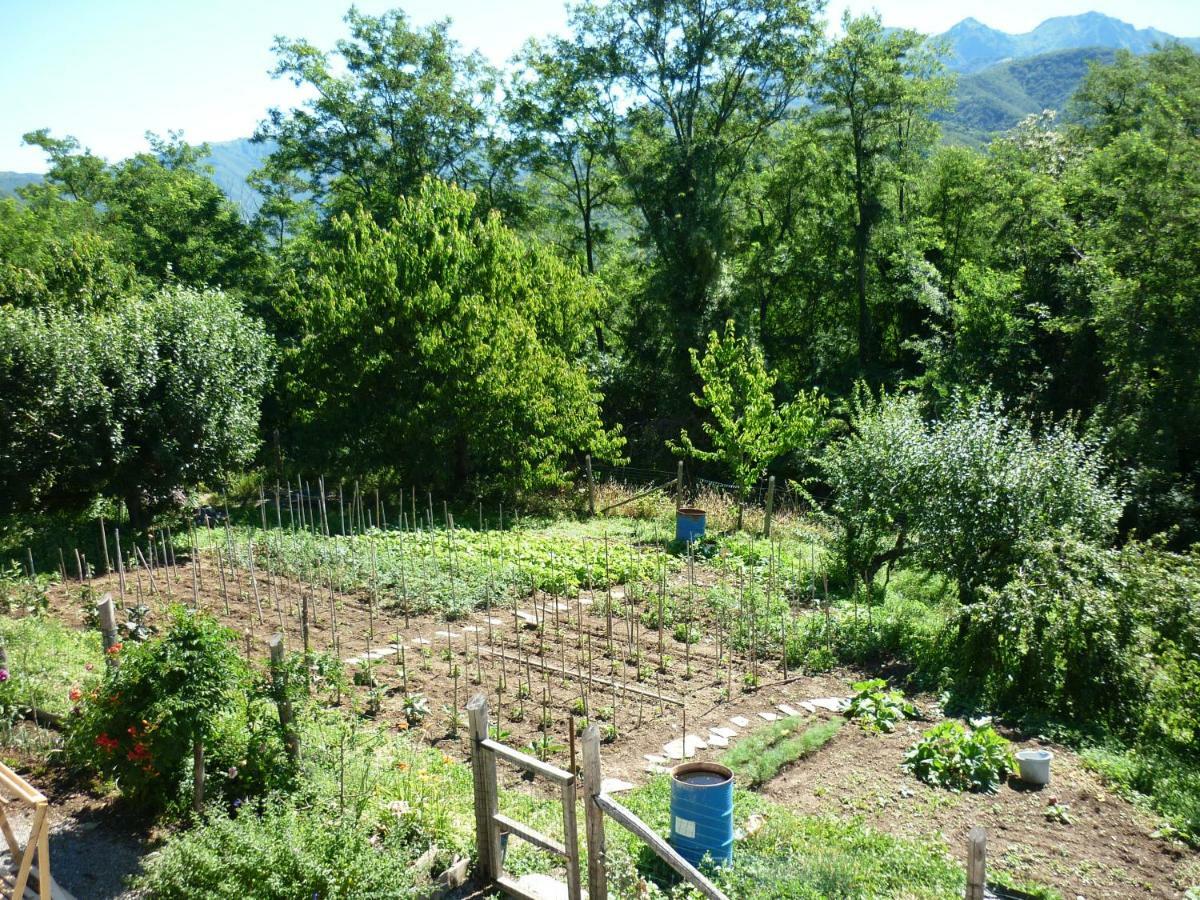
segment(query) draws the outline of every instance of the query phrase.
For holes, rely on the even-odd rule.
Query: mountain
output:
[[[1137,54],[1149,52],[1155,44],[1176,40],[1200,51],[1200,38],[1178,38],[1153,28],[1140,29],[1118,19],[1094,11],[1083,14],[1050,18],[1025,34],[1012,34],[992,28],[973,18],[964,19],[937,37],[948,46],[947,64],[952,70],[962,73],[973,73],[1002,62],[1032,57],[1056,51],[1089,48],[1125,49]]]
[[[995,133],[1006,130],[1028,115],[1048,109],[1064,111],[1092,62],[1107,63],[1112,61],[1117,51],[1109,48],[1089,47],[1077,49],[1060,50],[995,65],[978,72],[959,76],[955,92],[955,108],[940,116],[945,138],[953,143],[983,144]]]
[[[274,143],[254,143],[248,137],[210,144],[210,155],[203,162],[212,167],[210,175],[213,181],[234,202],[240,207],[243,217],[248,220],[256,214],[262,202],[261,195],[247,184],[247,179],[251,172],[261,166],[267,157],[274,149]],[[43,175],[32,173],[0,172],[0,198],[15,195],[18,188],[28,184],[41,182]]]

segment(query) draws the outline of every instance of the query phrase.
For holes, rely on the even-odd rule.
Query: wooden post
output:
[[[684,466],[683,460],[679,460],[677,464],[676,487],[676,510],[680,509],[683,505]]]
[[[968,834],[968,850],[966,900],[984,900],[986,879],[986,830],[980,826],[974,826]]]
[[[468,702],[466,709],[468,716],[471,741],[471,759],[474,787],[474,802],[476,821],[476,845],[479,856],[480,876],[487,882],[494,882],[501,873],[503,860],[501,855],[499,830],[496,826],[495,816],[498,811],[497,787],[494,755],[482,745],[487,740],[488,710],[486,695],[479,692]]]
[[[105,571],[106,573],[112,570],[112,565],[107,542],[104,518],[102,515],[99,519],[101,540],[105,562]]]
[[[277,633],[269,638],[268,643],[270,655],[270,672],[277,705],[279,718],[289,759],[294,766],[299,761],[299,737],[294,728],[292,707],[288,692],[288,681],[284,658],[283,634]]]
[[[590,454],[585,455],[585,461],[589,493],[589,516],[595,516],[595,484],[592,466],[592,460]]]
[[[112,666],[117,665],[117,658],[109,652],[118,642],[118,637],[115,608],[110,594],[105,594],[97,605],[97,611],[103,646],[107,659]]]
[[[604,813],[595,800],[601,792],[602,779],[600,756],[600,735],[598,726],[592,724],[585,731],[582,738],[585,826],[588,855],[588,900],[607,900],[607,885],[605,852]]]
[[[205,759],[202,738],[197,734],[194,739],[194,778],[193,805],[194,811],[198,814],[203,812],[205,784]]]
[[[769,538],[771,533],[771,524],[774,500],[776,477],[773,475],[768,478],[768,486],[766,498],[766,502],[764,522],[764,537]]]

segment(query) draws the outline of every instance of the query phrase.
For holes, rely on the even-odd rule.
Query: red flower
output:
[[[119,747],[119,742],[115,739],[103,734],[96,736],[95,744],[109,754],[113,752]]]
[[[111,655],[115,655],[121,652],[123,645],[121,642],[118,642],[108,648],[106,652]]]
[[[82,691],[77,687],[72,687],[69,692],[69,699],[73,702],[77,702],[81,699],[82,695]]]
[[[134,748],[127,754],[127,758],[130,762],[137,763],[148,763],[151,757],[151,754],[148,748],[140,742],[134,744]]]

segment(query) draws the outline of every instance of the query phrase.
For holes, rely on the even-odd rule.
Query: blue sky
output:
[[[21,145],[21,133],[46,126],[56,134],[73,134],[96,153],[114,160],[145,148],[144,133],[182,129],[190,141],[220,141],[249,135],[268,107],[295,103],[299,94],[289,83],[270,78],[272,40],[276,34],[306,38],[327,47],[346,32],[342,19],[348,0],[0,0],[0,170],[44,171],[41,152]],[[967,15],[1006,31],[1028,31],[1046,17],[1094,10],[1182,36],[1200,36],[1200,0],[1009,0],[1002,4],[987,0],[830,0],[827,17],[836,24],[846,6],[856,13],[878,9],[886,24],[939,33]],[[454,35],[468,49],[478,49],[495,62],[505,62],[526,38],[563,30],[566,16],[563,0],[411,0],[405,3],[358,0],[359,9],[374,14],[399,5],[419,24],[450,16]]]

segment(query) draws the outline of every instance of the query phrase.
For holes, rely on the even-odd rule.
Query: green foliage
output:
[[[326,810],[292,806],[286,799],[271,798],[261,812],[245,806],[235,817],[217,813],[200,827],[173,837],[162,852],[155,854],[137,884],[151,896],[174,900],[201,896],[234,900],[273,900],[280,897],[313,897],[364,900],[368,898],[414,896],[421,879],[412,865],[421,850],[396,829],[380,839],[356,817],[330,818]]]
[[[1200,771],[1191,752],[1177,753],[1144,746],[1131,749],[1098,746],[1085,749],[1082,754],[1085,765],[1097,772],[1127,799],[1149,809],[1163,817],[1164,824],[1158,829],[1162,837],[1177,837],[1200,847]]]
[[[956,791],[964,790],[993,792],[1016,767],[1008,742],[987,725],[972,731],[956,720],[947,720],[929,729],[906,753],[902,766],[914,776],[934,786]]]
[[[761,815],[766,820],[754,834],[739,842],[731,865],[710,873],[727,896],[748,900],[815,900],[871,897],[942,898],[962,893],[962,866],[946,857],[944,846],[936,842],[904,840],[873,829],[856,820],[840,820],[830,817],[808,817],[766,801],[754,792],[736,787],[734,799],[735,826],[742,827],[750,816]],[[625,897],[648,891],[651,898],[691,896],[688,889],[630,833],[611,823],[607,832],[611,891]],[[669,831],[670,779],[664,776],[622,796],[622,802],[659,834]]]
[[[0,646],[5,650],[7,677],[0,682],[0,727],[5,727],[16,718],[30,715],[34,710],[48,712],[53,715],[66,716],[73,708],[75,692],[89,691],[99,676],[102,663],[98,632],[85,632],[70,628],[48,615],[25,615],[20,618],[0,617]],[[4,589],[6,582],[0,582],[0,590]]]
[[[928,568],[956,579],[963,602],[973,603],[982,587],[1001,587],[1033,546],[1062,530],[1088,538],[1104,539],[1112,532],[1121,504],[1104,482],[1104,468],[1095,444],[1075,438],[1067,427],[1047,425],[1037,434],[1029,423],[1008,416],[991,401],[962,402],[941,419],[925,425],[913,397],[883,395],[878,399],[858,397],[851,420],[852,433],[828,448],[821,462],[833,491],[832,515],[839,528],[838,548],[849,573],[871,586],[879,569],[911,554]]]
[[[176,492],[250,461],[256,445],[259,403],[270,373],[270,345],[261,323],[247,315],[236,300],[220,292],[173,288],[145,300],[129,299],[109,311],[81,315],[50,308],[35,310],[0,307],[0,413],[15,426],[0,435],[0,496],[18,508],[56,504],[80,509],[97,494],[123,498],[136,522],[143,511],[163,506]]]
[[[462,489],[469,480],[516,489],[555,487],[564,483],[570,462],[586,451],[601,459],[614,458],[621,443],[617,431],[603,428],[594,382],[577,362],[586,355],[590,318],[600,300],[594,286],[540,245],[525,243],[494,216],[477,219],[475,197],[450,185],[430,180],[413,196],[400,199],[389,227],[383,229],[362,213],[332,221],[333,241],[315,249],[306,278],[289,289],[285,315],[301,336],[288,358],[289,403],[299,425],[292,445],[309,459],[340,472],[391,472],[436,479],[440,485]],[[391,448],[406,447],[400,461]]]
[[[265,181],[283,189],[275,197],[294,195],[300,183],[320,213],[330,218],[363,208],[383,227],[395,216],[405,216],[402,198],[417,194],[426,177],[442,178],[470,186],[482,181],[478,152],[495,83],[480,54],[463,54],[450,36],[446,20],[415,29],[400,9],[373,16],[351,8],[345,18],[350,37],[337,42],[331,54],[305,40],[278,37],[273,48],[277,59],[274,75],[312,89],[302,108],[286,112],[275,108],[259,129],[255,139],[277,143],[264,168]]]
[[[157,810],[177,798],[187,777],[194,743],[213,744],[207,751],[215,758],[221,758],[221,747],[214,741],[222,736],[222,719],[235,708],[246,677],[233,640],[233,633],[205,615],[176,608],[171,627],[163,637],[139,644],[118,645],[110,654],[118,665],[110,666],[101,683],[89,692],[70,725],[67,754],[73,761],[115,779],[124,795]]]
[[[764,474],[770,462],[784,453],[795,451],[802,460],[809,455],[822,434],[828,402],[816,392],[799,394],[790,402],[777,408],[772,392],[776,378],[767,370],[761,350],[744,337],[738,337],[734,323],[731,319],[725,326],[724,333],[711,332],[704,355],[691,350],[692,364],[702,383],[701,394],[692,394],[695,405],[712,417],[701,426],[713,445],[713,450],[703,450],[695,445],[686,430],[681,433],[679,443],[669,442],[672,451],[702,460],[719,462],[729,471],[743,497]]]
[[[897,722],[918,717],[919,711],[900,691],[888,690],[886,681],[881,678],[855,683],[852,687],[855,693],[846,712],[846,716],[868,731],[893,732]]]
[[[809,724],[801,730],[808,720],[798,715],[778,720],[751,732],[738,740],[734,746],[721,755],[720,761],[731,769],[739,782],[750,787],[756,787],[770,781],[785,767],[798,760],[815,752],[831,740],[843,724],[835,719]]]

